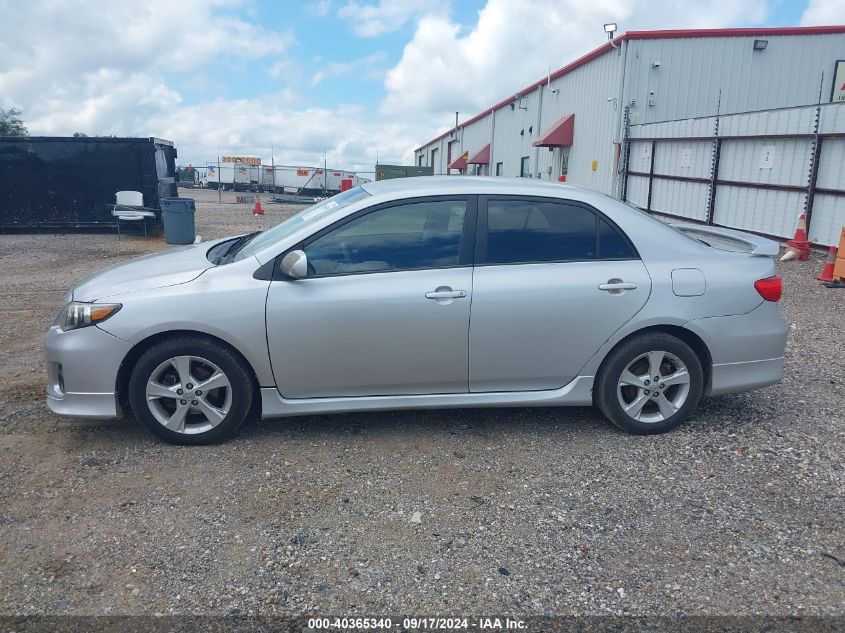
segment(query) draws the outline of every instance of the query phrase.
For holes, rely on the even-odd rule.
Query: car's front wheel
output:
[[[249,412],[253,397],[253,389],[248,368],[243,360],[230,350],[208,339],[191,337],[179,337],[155,344],[140,357],[132,372],[129,385],[129,401],[135,416],[158,436],[170,442],[184,444],[207,444],[221,441],[235,434]]]
[[[653,332],[633,338],[611,351],[604,363],[595,385],[595,402],[604,415],[615,425],[628,432],[638,434],[660,433],[673,429],[687,419],[699,402],[703,389],[703,371],[698,356],[685,342],[667,333]]]

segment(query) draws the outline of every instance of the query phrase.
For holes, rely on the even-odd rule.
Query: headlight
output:
[[[89,326],[99,323],[107,319],[121,309],[122,304],[102,304],[75,302],[71,302],[65,306],[55,322],[62,330],[67,331]]]

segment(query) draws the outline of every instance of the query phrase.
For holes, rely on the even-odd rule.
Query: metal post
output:
[[[217,172],[218,178],[218,188],[217,186],[218,194],[218,204],[222,204],[222,197],[221,188],[222,178],[220,162],[219,144],[218,146],[217,164],[218,168]]]
[[[272,191],[274,198],[276,194],[275,172],[274,153],[274,149],[271,145],[271,158],[272,176],[271,180],[272,184]]]
[[[711,156],[711,173],[706,222],[709,225],[713,225],[717,190],[719,164],[721,148],[721,140],[719,137],[721,94],[720,88],[717,103],[717,110],[714,128],[714,138]]]
[[[625,106],[623,116],[623,136],[621,149],[622,153],[622,173],[620,198],[622,202],[627,202],[627,190],[628,170],[630,151],[630,139],[629,106]]]
[[[651,141],[650,160],[649,170],[648,189],[647,198],[646,211],[650,212],[651,210],[652,188],[653,186],[654,166],[654,158],[656,146],[656,142],[653,140]]]
[[[810,239],[811,220],[815,194],[822,143],[822,139],[819,135],[821,108],[821,97],[824,79],[824,74],[822,71],[819,87],[819,93],[815,116],[814,124],[810,170],[805,205],[805,216],[807,235],[807,239]]]

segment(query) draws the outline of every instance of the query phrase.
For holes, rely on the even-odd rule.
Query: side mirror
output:
[[[287,277],[294,279],[302,279],[306,277],[308,268],[307,257],[304,251],[300,250],[295,250],[286,254],[280,262],[280,272]]]

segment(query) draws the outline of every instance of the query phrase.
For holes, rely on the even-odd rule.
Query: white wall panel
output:
[[[723,185],[718,187],[716,197],[714,212],[714,222],[721,225],[789,238],[793,237],[797,224],[799,215],[803,212],[806,199],[806,193]]]
[[[831,104],[823,104],[821,108],[819,132],[822,134],[827,134],[845,131],[845,102],[839,102]]]
[[[812,147],[809,139],[779,139],[759,139],[723,140],[721,148],[718,178],[722,180],[802,186],[808,186]],[[771,147],[769,167],[762,167],[763,152]]]
[[[629,159],[628,166],[631,171],[646,173],[650,172],[651,161],[652,141],[631,141],[630,146]]]
[[[820,80],[824,72],[823,99],[829,99],[834,61],[842,58],[845,50],[845,34],[769,35],[761,38],[752,34],[747,37],[648,39],[631,41],[627,59],[625,103],[637,100],[632,112],[634,124],[715,115],[721,92],[720,112],[724,114],[814,104],[818,99]],[[764,51],[753,51],[754,39],[767,39],[768,45]]]
[[[647,207],[648,199],[649,178],[641,176],[630,176],[627,185],[627,193],[626,197],[628,202],[640,208],[644,209]]]
[[[845,190],[845,138],[825,138],[822,143],[816,187],[831,189]],[[845,121],[843,121],[843,131],[845,131]]]
[[[751,136],[781,134],[808,134],[813,132],[816,106],[810,106],[801,108],[789,108],[730,115],[720,117],[719,136]]]
[[[710,178],[713,141],[666,141],[656,142],[654,153],[654,173],[659,174],[699,178]]]
[[[672,181],[664,179],[654,179],[652,186],[651,208],[655,211],[676,215],[700,221],[705,221],[707,216],[708,194],[709,188],[707,184],[681,181]]]
[[[813,242],[829,246],[838,244],[842,227],[845,226],[845,196],[839,196],[817,193],[814,198],[814,202],[809,231],[809,239]]]
[[[630,133],[631,138],[647,138],[710,137],[714,137],[716,117],[704,117],[645,124],[631,124]]]

